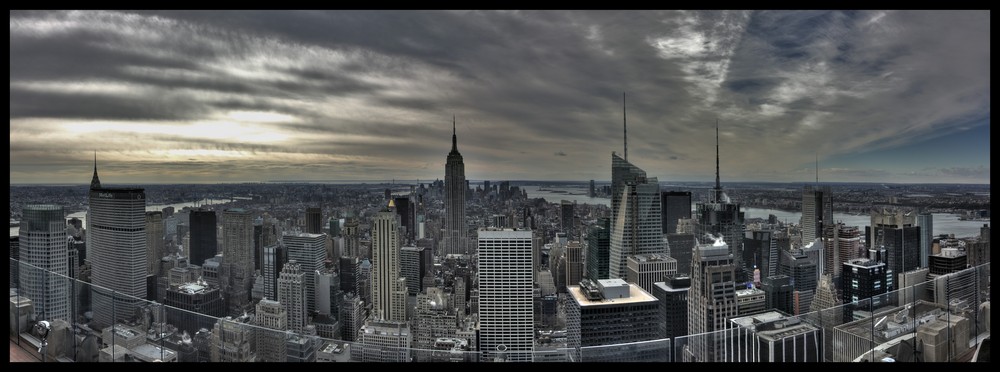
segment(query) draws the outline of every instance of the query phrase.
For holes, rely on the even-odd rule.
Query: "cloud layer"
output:
[[[102,159],[102,179],[127,183],[235,182],[292,179],[442,179],[453,115],[457,116],[459,145],[469,179],[609,179],[611,151],[622,151],[622,92],[626,92],[630,160],[663,181],[713,179],[715,122],[719,120],[723,180],[795,181],[811,179],[814,155],[834,160],[838,155],[880,151],[968,129],[972,123],[988,123],[990,112],[989,11],[326,11],[10,11],[10,182],[87,182],[92,151]],[[982,156],[931,170],[919,164],[900,164],[889,172],[860,163],[828,170],[829,181],[890,181],[899,176],[910,182],[989,182],[988,145]]]

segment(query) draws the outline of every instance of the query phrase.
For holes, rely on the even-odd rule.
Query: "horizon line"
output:
[[[283,184],[306,183],[321,183],[334,184],[347,182],[352,183],[398,184],[402,181],[420,181],[416,183],[430,184],[441,179],[428,180],[416,179],[345,179],[341,180],[283,180],[249,181],[197,182],[179,182],[175,183],[161,182],[133,183],[112,183],[108,185],[201,185],[224,184]],[[869,181],[823,181],[818,184],[878,184],[901,185],[980,185],[987,186],[991,183],[945,182],[891,182]],[[575,180],[514,179],[499,180],[495,179],[467,179],[470,183],[474,181],[506,182],[571,183],[590,183],[591,179]],[[37,186],[41,185],[60,186],[89,186],[89,183],[30,182],[20,182],[18,183],[9,183],[10,186]],[[771,184],[817,184],[813,181],[754,181],[745,180],[739,181],[721,182],[731,184],[748,183]],[[701,181],[684,180],[666,181],[660,180],[658,184],[680,183],[715,184],[713,180]],[[611,183],[611,180],[605,180],[593,179],[597,183]],[[407,182],[400,185],[409,185]]]

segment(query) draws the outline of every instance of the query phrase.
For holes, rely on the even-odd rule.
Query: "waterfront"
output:
[[[528,198],[542,198],[549,202],[558,203],[562,200],[566,200],[580,204],[601,204],[610,207],[611,202],[611,198],[599,198],[601,197],[592,198],[588,196],[589,189],[578,187],[548,187],[542,191],[539,185],[528,185],[520,187],[527,192]]]
[[[521,186],[527,193],[529,198],[544,198],[547,202],[558,203],[563,199],[582,204],[602,204],[610,207],[610,198],[590,198],[587,194],[587,189],[579,187],[548,187],[543,190],[537,185]],[[990,221],[964,221],[959,219],[959,215],[947,213],[933,213],[933,235],[946,234],[954,234],[956,238],[977,237],[980,233],[981,227]],[[800,223],[801,212],[785,211],[774,209],[742,207],[746,218],[760,218],[767,219],[770,214],[774,214],[780,221],[788,223]],[[834,219],[849,226],[857,226],[863,231],[865,227],[870,225],[871,215],[859,215],[843,213],[834,213]]]
[[[932,213],[933,217],[933,234],[936,236],[942,234],[954,234],[956,238],[978,237],[981,227],[985,224],[989,224],[989,221],[964,221],[959,219],[959,215],[947,213]],[[767,219],[769,214],[774,214],[781,222],[799,223],[801,216],[801,212],[797,212],[783,211],[774,209],[752,208],[742,208],[745,212],[745,218],[760,218]],[[871,215],[858,215],[834,212],[834,219],[839,222],[842,222],[849,226],[857,226],[863,231],[865,227],[870,225],[871,219]]]

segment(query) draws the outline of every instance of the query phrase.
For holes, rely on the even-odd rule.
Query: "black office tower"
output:
[[[681,191],[661,191],[662,212],[662,229],[664,234],[676,233],[677,221],[682,218],[690,219],[692,215],[692,203],[691,192]]]
[[[400,226],[405,228],[404,241],[411,242],[415,240],[415,234],[416,228],[415,219],[415,207],[413,201],[408,197],[394,197],[395,212],[400,216]]]
[[[308,207],[305,212],[306,228],[306,232],[313,234],[320,234],[322,225],[322,213],[321,208],[317,207]]]
[[[875,238],[869,241],[869,248],[877,248],[879,244],[884,247],[886,256],[884,260],[888,269],[894,274],[899,274],[919,268],[921,263],[920,252],[920,227],[909,224],[899,226],[876,226],[873,230],[871,226],[866,227],[866,236]]]
[[[202,265],[206,259],[212,258],[218,253],[217,244],[217,218],[214,211],[200,208],[190,212],[190,247],[187,247],[189,254],[189,263],[196,265]]]

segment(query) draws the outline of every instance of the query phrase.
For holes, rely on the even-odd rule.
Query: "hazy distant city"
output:
[[[989,11],[276,11],[11,11],[10,362],[988,362],[990,348]]]

